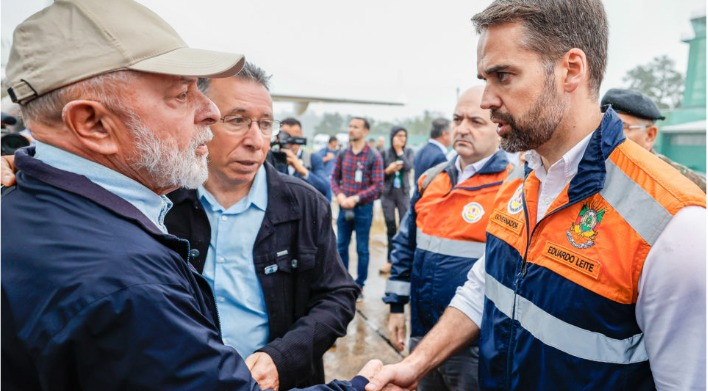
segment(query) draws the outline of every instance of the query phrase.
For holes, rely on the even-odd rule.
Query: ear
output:
[[[581,49],[574,48],[565,53],[562,59],[562,68],[564,72],[562,82],[563,90],[566,92],[572,92],[585,83],[586,85],[589,74],[589,70],[586,55]]]
[[[658,134],[658,128],[654,125],[647,127],[646,132],[646,140],[651,143],[652,146],[654,143]]]
[[[65,125],[83,147],[89,150],[102,155],[108,155],[115,154],[119,149],[116,130],[117,120],[116,115],[111,112],[100,102],[88,100],[76,100],[70,102],[65,105],[62,113],[62,118]]]

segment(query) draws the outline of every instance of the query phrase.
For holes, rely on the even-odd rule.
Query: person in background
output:
[[[426,170],[439,164],[447,161],[447,148],[452,144],[452,139],[450,129],[451,122],[445,118],[437,118],[432,121],[432,127],[430,133],[430,138],[427,144],[418,151],[414,160],[414,182],[417,183],[419,178]]]
[[[331,175],[332,171],[334,167],[335,159],[340,150],[339,149],[339,144],[338,139],[334,136],[330,136],[327,145],[319,151],[316,152],[320,157],[324,165],[324,169],[328,182]]]
[[[372,137],[367,140],[367,143],[368,147],[377,152],[378,152],[376,141],[377,140]]]
[[[414,151],[406,146],[407,142],[407,129],[395,125],[391,130],[390,137],[390,147],[383,152],[384,181],[381,199],[381,204],[387,231],[387,253],[386,262],[379,272],[384,274],[389,273],[391,266],[391,255],[393,237],[398,230],[396,218],[396,210],[398,214],[399,223],[408,209],[410,201],[410,181],[409,174],[413,167]]]
[[[337,242],[338,252],[347,270],[349,265],[349,247],[352,233],[356,231],[356,249],[358,258],[356,282],[361,290],[357,301],[363,300],[363,288],[368,277],[369,255],[369,237],[373,216],[373,202],[380,197],[383,185],[383,166],[380,154],[366,143],[366,137],[369,131],[369,123],[364,117],[355,117],[350,120],[348,132],[350,140],[349,147],[337,155],[330,182],[331,187],[340,207],[337,223]]]
[[[283,148],[279,151],[285,154],[287,163],[287,170],[286,174],[300,178],[306,181],[316,189],[330,201],[331,199],[331,190],[329,184],[329,177],[325,172],[324,165],[319,155],[311,153],[295,143],[286,143],[287,148]],[[302,126],[299,120],[291,117],[283,119],[280,123],[280,131],[288,135],[288,138],[294,137],[303,138],[303,133]],[[272,151],[270,151],[268,156],[272,158]]]
[[[258,386],[237,351],[222,342],[214,297],[202,277],[189,265],[190,243],[167,233],[163,218],[172,205],[165,194],[182,186],[196,188],[207,179],[207,144],[213,136],[210,127],[222,118],[217,108],[197,87],[197,77],[224,78],[235,74],[243,68],[244,56],[189,48],[169,24],[135,1],[121,0],[108,3],[85,0],[58,0],[17,26],[6,69],[8,94],[22,106],[23,117],[36,140],[36,146],[16,151],[17,185],[2,190],[2,226],[2,252],[2,390],[99,390],[122,389],[161,390],[259,390]],[[320,390],[361,390],[368,380],[358,376],[350,382],[335,381],[328,386],[315,386]],[[373,361],[360,373],[371,377],[382,364]],[[125,29],[125,20],[135,24]]]
[[[382,155],[385,149],[385,139],[382,135],[377,138],[376,149]]]
[[[453,115],[453,147],[458,153],[453,161],[441,163],[421,175],[411,208],[393,241],[392,268],[383,302],[390,304],[389,329],[390,337],[398,350],[403,350],[406,333],[406,323],[403,309],[407,301],[411,303],[411,322],[410,347],[413,352],[423,336],[431,330],[446,309],[457,288],[465,282],[465,277],[472,266],[484,253],[486,238],[486,228],[496,194],[512,167],[507,160],[505,152],[499,149],[499,137],[496,132],[496,124],[491,121],[489,110],[480,108],[484,86],[469,88],[460,96]],[[478,370],[479,348],[475,342],[464,347],[420,380],[418,391],[453,390],[479,390]]]
[[[599,92],[606,66],[609,29],[604,6],[600,0],[496,0],[471,19],[480,35],[477,47],[477,74],[486,84],[480,107],[490,110],[505,151],[526,151],[527,168],[524,179],[504,182],[497,193],[488,224],[485,255],[475,263],[437,324],[403,362],[385,367],[366,388],[376,391],[389,383],[410,389],[425,375],[461,347],[479,338],[479,377],[482,390],[666,390],[706,390],[706,197],[700,188],[636,143],[625,142],[622,120],[612,108],[601,111]]]
[[[685,166],[675,162],[667,157],[656,152],[653,148],[659,130],[654,121],[664,119],[654,102],[647,96],[638,91],[614,88],[607,91],[601,101],[602,106],[610,104],[623,121],[624,133],[627,138],[645,148],[670,165],[706,192],[706,179]]]

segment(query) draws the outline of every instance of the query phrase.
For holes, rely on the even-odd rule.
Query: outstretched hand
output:
[[[359,371],[358,376],[362,376],[370,380],[384,367],[382,361],[375,359],[367,362],[363,368]]]
[[[267,354],[263,352],[255,352],[246,359],[245,362],[250,371],[252,376],[256,381],[260,388],[278,390],[279,384],[279,378],[278,371],[271,357]]]
[[[397,391],[404,390],[406,391],[415,389],[419,380],[416,371],[409,365],[404,362],[385,366],[372,378],[368,378],[370,380],[365,389],[367,391],[373,391],[388,390]]]

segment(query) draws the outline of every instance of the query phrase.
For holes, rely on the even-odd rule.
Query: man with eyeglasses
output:
[[[169,195],[174,205],[164,221],[170,233],[189,240],[192,248],[191,263],[206,279],[214,291],[224,343],[233,346],[245,360],[253,376],[262,388],[283,389],[313,385],[324,381],[322,356],[338,337],[345,335],[347,326],[353,317],[358,289],[344,268],[337,254],[329,203],[304,181],[279,172],[265,161],[273,132],[277,131],[279,122],[273,119],[272,101],[268,89],[268,77],[260,67],[247,63],[239,74],[225,79],[199,79],[199,87],[216,105],[224,117],[212,126],[214,137],[207,145],[209,149],[208,180],[196,190],[179,189]]]
[[[215,299],[204,278],[189,263],[190,243],[167,232],[163,219],[172,204],[164,195],[182,186],[195,188],[205,181],[208,173],[229,173],[235,187],[240,181],[251,182],[264,153],[258,140],[273,127],[268,91],[244,84],[238,99],[223,100],[232,85],[215,83],[210,93],[226,114],[248,117],[249,127],[228,126],[228,120],[198,88],[198,77],[230,78],[244,67],[244,56],[189,48],[170,25],[145,7],[133,1],[58,0],[17,26],[7,66],[8,93],[20,106],[38,144],[16,152],[17,185],[2,190],[2,293],[2,390],[259,390],[255,377],[262,377],[264,357],[248,357],[246,364],[233,348],[224,344]],[[287,312],[283,318],[270,317],[271,337],[289,327],[271,356],[276,365],[292,360],[281,374],[283,388],[305,382],[324,346],[343,333],[352,314],[355,289],[337,260],[327,204],[308,187],[306,191],[268,192],[286,211],[273,222],[266,212],[262,243],[276,247],[281,222],[288,228],[287,237],[298,227],[300,214],[316,220],[307,222],[313,243],[301,241],[284,252],[262,254],[262,264],[276,264],[258,272],[272,277],[275,296],[298,296],[304,291],[314,298],[307,302],[278,302]],[[382,363],[373,360],[350,382],[337,381],[311,389],[360,391]],[[224,178],[215,178],[205,188],[221,205],[236,201],[223,191]],[[217,159],[237,150],[232,167],[208,168],[208,143]],[[261,292],[245,288],[243,295],[253,309]],[[317,278],[318,268],[335,277]],[[293,317],[308,310],[295,327]],[[134,28],[124,29],[124,19],[135,23]],[[319,262],[324,251],[334,256]]]
[[[670,165],[706,192],[706,179],[682,164],[673,161],[667,157],[656,152],[653,148],[654,143],[658,134],[658,129],[654,121],[665,119],[653,101],[647,96],[638,91],[614,88],[607,91],[602,100],[601,105],[610,104],[622,120],[624,133],[626,137],[648,150]]]

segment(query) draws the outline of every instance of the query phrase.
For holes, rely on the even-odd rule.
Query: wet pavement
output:
[[[389,308],[380,300],[383,296],[388,275],[379,274],[379,270],[386,261],[387,240],[385,230],[385,226],[379,200],[374,204],[374,217],[370,238],[370,255],[369,272],[364,291],[364,301],[357,303],[356,315],[349,325],[347,331],[347,335],[337,340],[336,345],[324,354],[325,377],[328,382],[334,379],[351,379],[371,359],[380,359],[386,364],[398,362],[407,354],[407,349],[400,353],[395,350],[389,341],[387,327]],[[350,273],[356,273],[357,261],[354,236],[350,248]],[[336,233],[336,226],[337,206],[333,203],[334,228]]]

